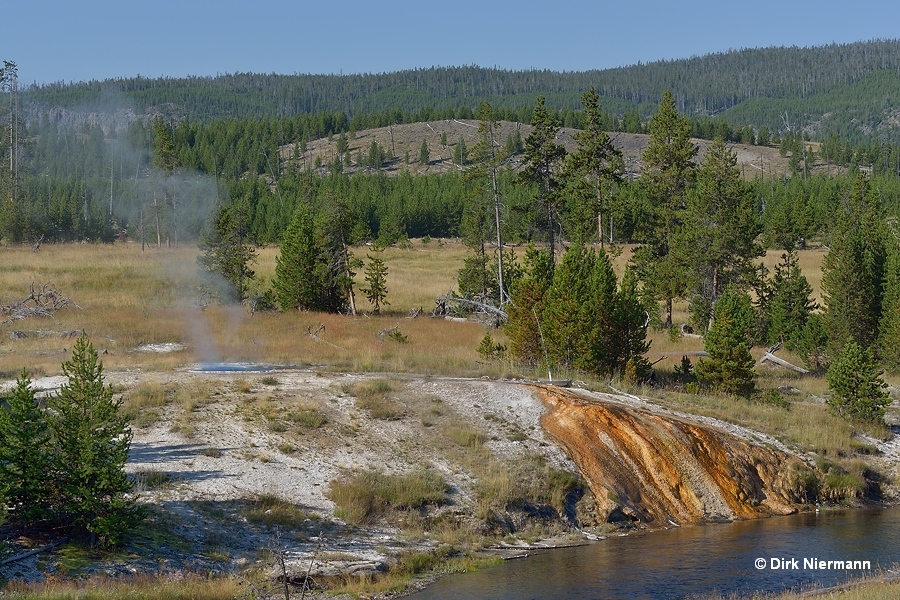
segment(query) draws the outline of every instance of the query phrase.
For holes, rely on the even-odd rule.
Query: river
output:
[[[749,596],[756,592],[775,592],[819,586],[831,586],[900,563],[900,508],[877,510],[833,510],[729,523],[688,526],[611,538],[584,546],[536,552],[525,559],[507,561],[502,565],[474,573],[448,576],[409,598],[417,600],[498,600],[677,599],[716,592]],[[869,561],[847,569],[826,561]]]

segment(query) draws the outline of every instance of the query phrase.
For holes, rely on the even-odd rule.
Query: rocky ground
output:
[[[274,544],[284,551],[289,569],[305,571],[317,555],[313,573],[377,571],[401,551],[433,547],[427,536],[407,542],[397,528],[350,528],[333,516],[334,504],[326,497],[330,482],[347,472],[362,470],[402,473],[426,464],[437,471],[451,487],[455,513],[474,513],[473,474],[436,451],[428,439],[434,429],[448,422],[468,423],[482,431],[493,454],[505,458],[539,453],[554,467],[574,470],[574,465],[546,438],[538,422],[544,409],[529,386],[489,381],[373,376],[286,370],[269,372],[205,372],[187,370],[163,373],[107,373],[107,381],[127,394],[143,389],[190,390],[182,400],[143,410],[151,415],[136,420],[128,471],[136,477],[140,502],[149,508],[149,527],[121,554],[89,570],[110,574],[187,570],[206,572],[235,571],[259,561]],[[247,516],[260,497],[280,499],[297,507],[302,527],[278,535],[276,529]],[[355,385],[373,381],[386,382],[388,398],[401,406],[402,415],[388,419],[372,417],[351,393]],[[53,561],[37,556],[2,567],[5,577],[41,578],[41,569],[53,571]],[[293,424],[289,416],[301,409],[323,416],[321,424],[311,428]],[[62,377],[35,380],[37,388],[50,392],[62,383]]]
[[[537,454],[551,467],[575,472],[576,466],[541,428],[541,417],[546,410],[535,387],[521,382],[406,376],[347,374],[308,370],[209,372],[188,369],[161,373],[131,372],[107,373],[107,380],[132,401],[156,393],[166,393],[169,400],[144,405],[135,421],[131,457],[126,469],[136,477],[140,501],[150,511],[147,524],[122,552],[79,570],[83,573],[117,574],[188,570],[206,573],[239,572],[256,564],[272,568],[270,549],[284,554],[288,572],[323,575],[373,573],[384,569],[400,553],[435,547],[437,538],[426,530],[410,536],[399,524],[352,528],[336,517],[328,492],[331,481],[361,469],[401,474],[427,464],[449,484],[452,504],[446,509],[462,520],[476,512],[475,478],[471,468],[438,441],[454,426],[482,432],[492,455],[511,464]],[[2,576],[37,579],[47,572],[61,572],[66,566],[46,553],[2,566]],[[502,537],[503,551],[518,552],[532,545],[584,543],[599,532],[571,531],[554,540]],[[278,527],[267,521],[260,498],[281,500],[297,509],[290,528]],[[376,383],[384,392],[380,398],[396,412],[380,417],[360,402],[361,390]],[[788,450],[772,438],[704,417],[699,420],[744,439]],[[653,413],[672,413],[629,394],[584,394]],[[877,441],[882,464],[895,470],[900,463],[898,436],[886,442]],[[63,381],[56,377],[37,380],[34,385],[45,390],[57,388]],[[297,415],[313,415],[308,423]]]

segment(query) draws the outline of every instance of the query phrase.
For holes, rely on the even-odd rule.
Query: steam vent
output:
[[[548,411],[542,419],[542,425],[575,462],[594,496],[596,521],[641,523],[661,525],[733,520],[788,514],[797,511],[794,483],[799,468],[806,468],[800,460],[786,453],[746,441],[730,433],[683,419],[636,408],[617,402],[582,396],[572,391],[547,386],[539,388],[539,394]]]

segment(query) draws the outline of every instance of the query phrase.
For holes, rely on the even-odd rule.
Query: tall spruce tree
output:
[[[588,351],[580,368],[588,372],[608,374],[617,371],[621,367],[619,351],[619,333],[617,321],[617,279],[609,255],[601,248],[598,254],[589,251],[591,267],[589,295],[590,299],[587,309],[588,328],[581,334],[585,337]]]
[[[61,364],[66,381],[49,401],[52,416],[49,420],[55,451],[51,476],[56,479],[59,490],[60,517],[77,531],[88,534],[91,545],[113,546],[119,544],[128,530],[136,524],[142,513],[129,495],[133,486],[124,469],[128,457],[132,436],[127,417],[121,410],[121,400],[115,399],[112,387],[104,383],[102,363],[88,338],[83,333],[73,345],[71,359]]]
[[[508,309],[508,320],[505,330],[510,341],[510,352],[518,359],[532,366],[540,365],[544,359],[544,351],[538,321],[544,297],[553,279],[553,270],[549,250],[538,249],[532,245],[528,245],[523,263],[524,274],[512,287],[512,301]]]
[[[374,314],[379,314],[381,306],[390,304],[386,301],[387,293],[387,279],[388,269],[382,257],[383,249],[376,249],[374,256],[370,254],[367,255],[369,262],[365,269],[365,280],[369,287],[361,289],[372,306]]]
[[[238,201],[220,209],[216,215],[210,229],[203,232],[200,245],[201,253],[197,260],[206,271],[220,275],[230,285],[229,296],[240,303],[247,297],[249,286],[255,274],[251,266],[256,257],[256,252],[250,241],[250,217],[248,205],[243,201]]]
[[[560,188],[560,175],[566,153],[565,148],[556,142],[560,126],[545,105],[544,96],[539,96],[532,114],[532,129],[525,141],[525,149],[522,168],[520,172],[520,181],[538,186],[536,220],[546,231],[552,266],[556,263],[557,230],[559,226],[559,211],[561,199]]]
[[[7,409],[0,408],[0,490],[6,490],[6,505],[12,507],[17,520],[21,520],[25,526],[51,518],[56,499],[54,482],[49,476],[51,461],[51,434],[47,420],[47,415],[37,400],[28,373],[24,369],[7,399]]]
[[[324,310],[322,294],[326,281],[318,257],[318,250],[316,245],[314,221],[307,204],[301,201],[296,207],[288,227],[284,233],[279,254],[276,258],[275,276],[273,280],[273,287],[281,311],[296,310]]]
[[[453,159],[455,164],[460,167],[467,165],[469,161],[469,152],[464,139],[461,135],[458,141],[454,148]]]
[[[690,140],[690,125],[685,117],[679,114],[672,93],[666,90],[660,104],[658,113],[650,119],[648,146],[643,155],[645,170],[641,177],[641,184],[650,202],[641,233],[644,243],[635,250],[632,260],[646,290],[654,297],[664,302],[664,325],[669,328],[672,324],[672,306],[674,299],[681,297],[685,294],[685,279],[683,270],[672,253],[673,238],[681,225],[681,214],[685,207],[685,195],[694,178],[696,148]]]
[[[616,298],[614,319],[615,333],[611,340],[611,355],[615,357],[615,362],[610,365],[612,372],[624,373],[630,361],[634,366],[636,376],[642,376],[651,369],[644,355],[650,348],[650,343],[647,339],[648,315],[644,300],[639,292],[637,278],[633,270],[628,267],[623,275]]]
[[[834,218],[834,226],[828,238],[829,249],[822,266],[822,294],[825,306],[823,317],[825,328],[828,333],[828,355],[833,360],[850,340],[855,341],[862,348],[870,348],[877,338],[882,309],[886,258],[885,231],[878,204],[870,191],[866,175],[860,171],[853,189]]]
[[[351,258],[349,246],[353,242],[352,235],[354,218],[345,199],[341,197],[335,197],[329,194],[325,199],[325,205],[315,225],[315,242],[318,250],[319,270],[322,274],[325,286],[322,291],[323,303],[323,311],[335,313],[345,311],[348,307],[355,314],[355,297],[353,283],[355,274],[352,269],[360,263]]]
[[[886,260],[884,292],[882,314],[879,323],[878,344],[877,342],[878,353],[885,367],[892,373],[900,372],[900,235],[892,228],[886,238]]]
[[[597,336],[593,313],[595,302],[593,286],[595,261],[596,257],[590,249],[579,243],[569,247],[554,272],[552,281],[542,301],[541,325],[549,357],[553,365],[594,372],[596,354],[591,347]]]
[[[602,248],[605,242],[604,227],[604,217],[608,214],[611,194],[615,184],[621,181],[624,167],[624,163],[621,151],[616,148],[603,128],[603,118],[597,92],[592,86],[582,97],[586,121],[584,129],[575,136],[577,149],[567,156],[565,170],[567,183],[573,206],[568,210],[574,222],[571,228],[577,238],[587,241],[595,230]]]

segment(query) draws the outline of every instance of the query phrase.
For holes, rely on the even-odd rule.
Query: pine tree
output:
[[[727,148],[723,140],[717,139],[710,147],[696,174],[696,186],[685,195],[686,207],[680,217],[681,225],[672,235],[670,253],[683,271],[695,323],[703,331],[708,327],[716,302],[728,285],[752,283],[756,277],[755,260],[764,254],[763,248],[755,241],[762,228],[756,216],[755,202],[741,176],[735,152]]]
[[[694,159],[698,150],[690,141],[690,126],[686,118],[678,113],[672,93],[666,90],[660,104],[658,113],[650,119],[648,146],[643,155],[645,170],[641,177],[641,186],[645,190],[651,204],[645,219],[644,244],[634,251],[633,261],[641,280],[648,292],[665,303],[664,325],[668,328],[672,325],[672,301],[685,293],[685,280],[684,273],[671,252],[674,237],[681,224],[681,214],[685,206],[685,194],[694,177]]]
[[[885,389],[887,385],[881,378],[881,372],[871,351],[862,349],[855,341],[850,340],[829,368],[826,377],[831,393],[826,403],[843,416],[862,421],[879,423],[883,424],[886,409],[891,403],[891,398]]]
[[[594,279],[595,254],[582,245],[577,244],[568,248],[559,265],[554,271],[552,282],[544,296],[540,315],[542,328],[550,360],[556,365],[591,372],[595,372],[597,353],[593,347],[597,342],[597,331],[595,327],[593,310],[597,302],[592,284]]]
[[[615,358],[615,363],[610,364],[611,372],[623,372],[630,361],[634,365],[636,374],[640,379],[650,372],[650,366],[644,355],[650,348],[650,343],[647,339],[648,315],[643,299],[640,295],[636,276],[632,269],[626,269],[621,281],[616,298],[615,311],[613,318],[615,333],[611,340],[612,354]]]
[[[280,253],[276,258],[275,276],[273,280],[273,288],[282,311],[295,310],[323,310],[322,290],[325,283],[318,259],[313,218],[306,203],[300,201],[295,210],[290,223],[283,236]]]
[[[507,135],[505,146],[505,153],[509,156],[513,156],[521,153],[524,149],[524,145],[522,140],[520,130],[519,132],[518,127],[515,131]]]
[[[532,114],[532,130],[526,138],[522,169],[520,173],[520,182],[538,185],[538,221],[547,233],[548,245],[550,250],[551,264],[555,265],[557,239],[556,232],[559,223],[560,187],[559,178],[566,152],[564,147],[556,142],[560,126],[546,107],[544,97],[539,96]]]
[[[365,269],[365,277],[368,287],[361,289],[372,306],[374,314],[379,314],[381,306],[391,304],[385,300],[388,292],[387,287],[387,279],[388,269],[381,256],[382,250],[378,249],[375,255],[367,254],[369,262]]]
[[[349,149],[349,142],[346,134],[342,132],[338,137],[336,141],[336,150],[338,157],[343,157],[345,153],[347,153]]]
[[[574,215],[576,236],[586,242],[591,232],[595,229],[602,248],[605,241],[604,228],[604,217],[609,209],[609,197],[615,184],[621,181],[624,164],[621,151],[616,148],[603,128],[603,118],[597,92],[592,87],[581,96],[587,121],[584,129],[575,136],[578,148],[566,158],[566,178],[573,199],[574,205],[570,211]]]
[[[6,504],[13,508],[16,516],[26,525],[49,519],[52,515],[55,489],[48,475],[51,453],[51,436],[46,414],[37,401],[27,372],[23,370],[7,400],[7,410],[0,408],[0,490],[6,490]]]
[[[835,219],[835,226],[829,238],[829,249],[822,266],[822,294],[825,306],[823,317],[828,337],[828,356],[833,359],[849,341],[856,341],[860,347],[869,348],[876,341],[882,309],[886,255],[884,231],[876,201],[871,196],[865,174],[860,172],[853,190]]]
[[[828,333],[825,327],[824,319],[821,313],[812,313],[799,333],[794,343],[795,350],[803,359],[805,364],[814,371],[820,372],[828,366]]]
[[[580,368],[592,373],[610,374],[624,367],[619,351],[619,333],[616,321],[617,311],[617,279],[610,259],[607,253],[601,249],[598,255],[590,251],[591,272],[588,280],[590,301],[586,307],[586,317],[588,325],[583,334],[588,351],[584,361]]]
[[[104,384],[102,363],[89,340],[83,333],[73,346],[71,359],[61,365],[66,382],[49,401],[52,417],[49,421],[56,453],[53,459],[53,476],[57,478],[60,492],[60,516],[72,525],[75,531],[89,534],[91,545],[113,546],[119,544],[128,529],[135,525],[142,514],[128,495],[133,487],[124,469],[128,457],[132,436],[127,417],[120,410],[122,401],[114,399],[112,387]]]
[[[732,286],[725,290],[716,305],[713,324],[704,337],[704,348],[708,354],[708,359],[701,359],[697,361],[696,372],[698,379],[708,382],[715,388],[726,393],[748,395],[754,388],[754,360],[750,353],[752,345],[752,335],[755,328],[755,317],[750,297]]]
[[[419,161],[420,166],[427,166],[430,161],[430,153],[427,141],[423,139],[422,144],[420,148]]]
[[[532,244],[526,250],[524,262],[524,274],[518,282],[512,286],[512,302],[508,308],[508,320],[505,330],[510,341],[510,351],[513,356],[527,364],[536,366],[544,361],[544,353],[537,320],[542,310],[543,298],[552,281],[553,273],[549,251],[536,249]]]
[[[816,303],[811,299],[812,288],[800,270],[797,252],[791,251],[781,255],[781,261],[775,267],[773,278],[767,287],[768,291],[763,299],[763,308],[766,315],[766,325],[767,339],[769,343],[782,342],[787,350],[792,351],[796,349],[810,316],[817,307]]]
[[[468,150],[465,143],[464,139],[460,137],[458,142],[455,147],[453,156],[454,158],[454,163],[458,166],[465,166],[468,162]]]
[[[234,300],[241,302],[246,298],[250,283],[255,274],[250,265],[255,261],[256,251],[250,243],[249,234],[250,222],[248,206],[243,202],[236,202],[219,210],[210,229],[204,232],[200,245],[202,253],[198,258],[198,262],[206,271],[220,275],[230,286],[230,294]]]
[[[174,144],[170,129],[161,118],[158,117],[154,122],[154,150],[153,161],[154,165],[161,169],[168,175],[172,174],[179,166],[179,156]]]
[[[351,235],[353,228],[353,216],[345,199],[326,194],[325,205],[315,225],[315,242],[317,261],[317,270],[323,282],[321,310],[333,313],[344,312],[348,306],[355,315],[355,298],[353,290],[353,282],[355,274],[352,270],[354,262],[351,258],[348,246],[353,242]]]
[[[892,230],[886,238],[887,257],[882,314],[879,322],[878,353],[886,368],[893,373],[900,372],[900,241],[896,232]]]

